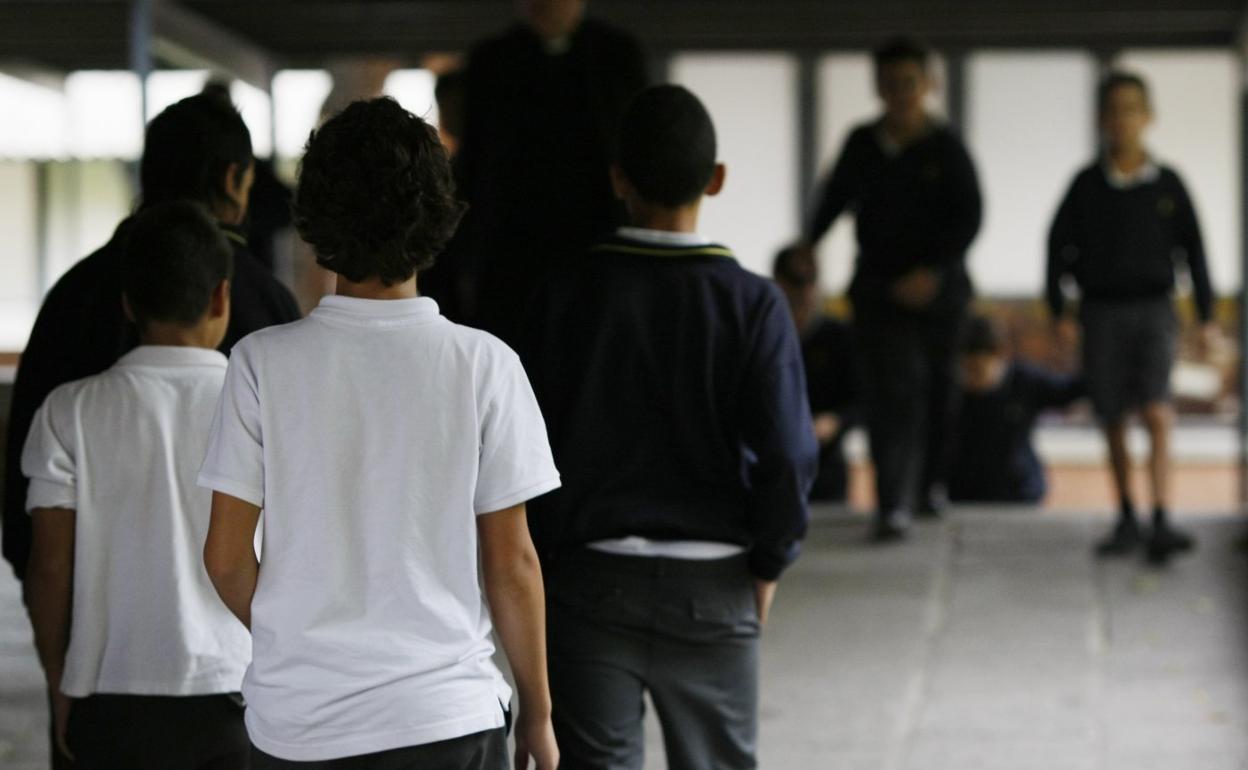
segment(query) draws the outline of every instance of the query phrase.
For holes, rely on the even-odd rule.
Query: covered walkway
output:
[[[1198,553],[1159,572],[1136,562],[1095,563],[1087,547],[1107,522],[1094,516],[985,510],[960,512],[943,522],[919,527],[911,541],[894,548],[866,546],[863,519],[820,510],[803,557],[782,583],[764,649],[761,767],[767,770],[1245,770],[1248,766],[1248,556],[1236,548],[1243,521],[1209,515],[1185,520],[1201,539]],[[42,684],[14,583],[4,569],[0,593],[0,767],[16,770],[44,768]],[[648,768],[664,768],[657,729],[651,724]]]

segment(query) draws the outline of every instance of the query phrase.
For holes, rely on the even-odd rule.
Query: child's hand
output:
[[[68,747],[67,738],[67,725],[73,701],[70,697],[63,694],[58,690],[50,690],[50,695],[52,706],[52,713],[55,739],[58,750],[72,762],[76,759]]]
[[[928,307],[934,299],[940,288],[941,279],[938,273],[933,269],[924,267],[913,270],[903,276],[893,284],[891,289],[892,299],[903,307],[912,310],[922,310]]]
[[[1209,359],[1211,355],[1219,351],[1223,341],[1221,330],[1216,321],[1207,321],[1201,326],[1197,342],[1197,356],[1203,360]]]
[[[1067,350],[1074,348],[1078,344],[1079,338],[1079,330],[1077,322],[1073,319],[1068,317],[1061,317],[1054,320],[1053,325],[1053,332],[1058,344],[1062,349]]]
[[[528,770],[530,756],[534,759],[536,770],[556,770],[559,763],[559,753],[550,716],[538,719],[530,719],[522,708],[516,726],[514,766],[515,770]]]
[[[814,430],[817,441],[820,445],[824,445],[828,443],[835,437],[840,425],[840,421],[836,414],[829,412],[825,412],[819,414],[814,417]]]
[[[759,620],[760,625],[765,625],[768,619],[771,606],[773,602],[777,586],[777,581],[755,580],[755,591]]]

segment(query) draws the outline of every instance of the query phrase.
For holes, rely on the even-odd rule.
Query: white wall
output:
[[[766,276],[775,252],[798,235],[799,217],[796,183],[796,61],[787,54],[724,53],[700,54],[677,55],[672,62],[671,79],[693,91],[705,104],[715,123],[720,157],[728,169],[724,192],[704,204],[700,229],[707,236],[732,248],[743,266]]]
[[[1047,233],[1053,214],[1075,171],[1093,157],[1095,129],[1094,96],[1097,78],[1096,60],[1083,52],[985,52],[972,55],[967,61],[967,141],[977,166],[985,204],[985,221],[968,259],[979,293],[991,296],[1040,296],[1044,285]]]

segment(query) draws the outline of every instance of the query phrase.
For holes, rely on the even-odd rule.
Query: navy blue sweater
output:
[[[1046,492],[1044,469],[1032,446],[1032,434],[1038,414],[1045,409],[1066,406],[1083,395],[1083,384],[1076,379],[1048,372],[1022,362],[1012,363],[999,386],[985,393],[964,392],[957,426],[953,467],[949,480],[949,493],[952,500],[966,502],[1039,502]]]
[[[742,269],[722,246],[662,246],[615,237],[595,246],[589,254],[548,280],[534,296],[519,348],[544,415],[563,487],[530,503],[530,527],[543,560],[548,563],[564,551],[595,541],[634,535],[659,540],[703,540],[736,543],[748,548],[750,569],[758,578],[775,579],[796,557],[808,523],[807,497],[817,458],[799,341],[782,295],[771,283]]]
[[[1072,275],[1086,299],[1105,301],[1147,299],[1168,296],[1174,289],[1176,261],[1186,263],[1199,316],[1203,321],[1212,318],[1213,298],[1202,239],[1194,207],[1180,177],[1170,169],[1162,166],[1155,180],[1118,190],[1109,183],[1101,163],[1095,163],[1083,169],[1076,177],[1059,208],[1050,230],[1046,297],[1053,315],[1061,315],[1065,302],[1061,279]]]
[[[850,294],[856,305],[893,306],[889,294],[892,283],[914,269],[924,267],[936,270],[942,278],[941,289],[928,312],[938,313],[959,312],[973,292],[965,264],[965,255],[980,226],[982,214],[981,196],[974,166],[960,138],[947,127],[938,125],[893,156],[886,152],[879,137],[879,120],[857,126],[849,135],[834,166],[823,187],[804,236],[815,243],[846,209],[855,211],[858,254]]]

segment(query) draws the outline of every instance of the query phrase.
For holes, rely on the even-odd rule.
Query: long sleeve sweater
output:
[[[774,285],[740,267],[723,246],[660,245],[616,236],[555,275],[535,294],[519,349],[547,424],[552,449],[562,476],[563,488],[530,503],[530,527],[544,561],[556,560],[562,551],[605,539],[636,536],[657,540],[703,540],[738,544],[748,549],[750,570],[759,578],[773,579],[796,558],[808,519],[807,499],[818,451],[812,428],[800,344],[784,300]]]
[[[849,135],[830,175],[824,183],[817,205],[804,232],[808,241],[817,242],[842,212],[855,211],[858,254],[854,279],[864,299],[885,298],[888,284],[918,267],[936,268],[951,279],[964,272],[965,255],[981,224],[982,200],[974,166],[960,139],[946,126],[936,125],[923,136],[896,152],[889,152],[882,139],[879,121],[857,126]],[[958,281],[948,280],[951,289],[956,289]],[[964,293],[969,296],[969,281]],[[963,295],[951,299],[966,300]]]
[[[1062,279],[1072,276],[1085,300],[1127,300],[1163,297],[1174,292],[1176,263],[1186,265],[1200,319],[1210,320],[1213,308],[1213,296],[1199,224],[1192,202],[1179,176],[1171,169],[1160,166],[1154,179],[1125,187],[1112,186],[1101,163],[1092,164],[1078,173],[1058,209],[1049,234],[1046,297],[1051,312],[1058,317],[1067,304]]]

